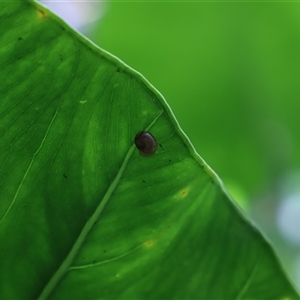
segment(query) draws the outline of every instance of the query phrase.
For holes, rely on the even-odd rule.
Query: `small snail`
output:
[[[156,152],[158,144],[157,143],[154,137],[151,133],[144,131],[140,131],[142,132],[138,132],[135,137],[135,144],[139,151],[142,156],[152,156]]]

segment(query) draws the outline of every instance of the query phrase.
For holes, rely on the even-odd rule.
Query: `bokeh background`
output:
[[[164,95],[180,124],[198,152],[223,180],[228,190],[246,213],[252,217],[273,245],[294,284],[300,289],[300,3],[264,2],[155,2],[143,1],[133,2],[43,1],[44,5],[48,6],[74,27],[102,48],[110,52],[141,73]]]

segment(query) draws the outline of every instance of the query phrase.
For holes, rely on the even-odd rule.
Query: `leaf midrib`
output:
[[[87,236],[94,226],[99,219],[106,205],[110,199],[118,184],[122,175],[126,168],[129,160],[133,153],[135,149],[134,143],[129,149],[116,176],[112,182],[102,200],[92,215],[85,224],[83,228],[70,251],[60,266],[50,279],[38,297],[39,300],[48,299],[51,294],[54,290],[57,285],[63,277],[68,271],[78,253],[85,241]],[[146,129],[149,130],[155,123],[162,114],[163,112],[162,110],[158,115]]]

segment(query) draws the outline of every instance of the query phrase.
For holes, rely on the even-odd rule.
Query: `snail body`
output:
[[[153,135],[150,133],[146,131],[140,131],[142,132],[138,132],[135,137],[135,144],[139,151],[142,156],[150,156],[154,155],[157,149],[158,145]]]

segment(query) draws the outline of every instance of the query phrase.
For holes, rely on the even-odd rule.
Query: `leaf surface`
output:
[[[191,144],[179,127],[163,97],[140,75],[111,55],[100,49],[75,32],[45,8],[33,2],[1,2],[0,19],[0,93],[1,97],[0,152],[0,255],[1,259],[0,280],[0,298],[29,299],[35,298],[76,299],[114,298],[131,299],[208,299],[289,299],[298,297],[281,268],[270,246],[256,229],[233,204],[216,175],[195,152]],[[159,143],[157,153],[149,158],[141,156],[133,143],[136,133],[142,130],[150,131]]]

